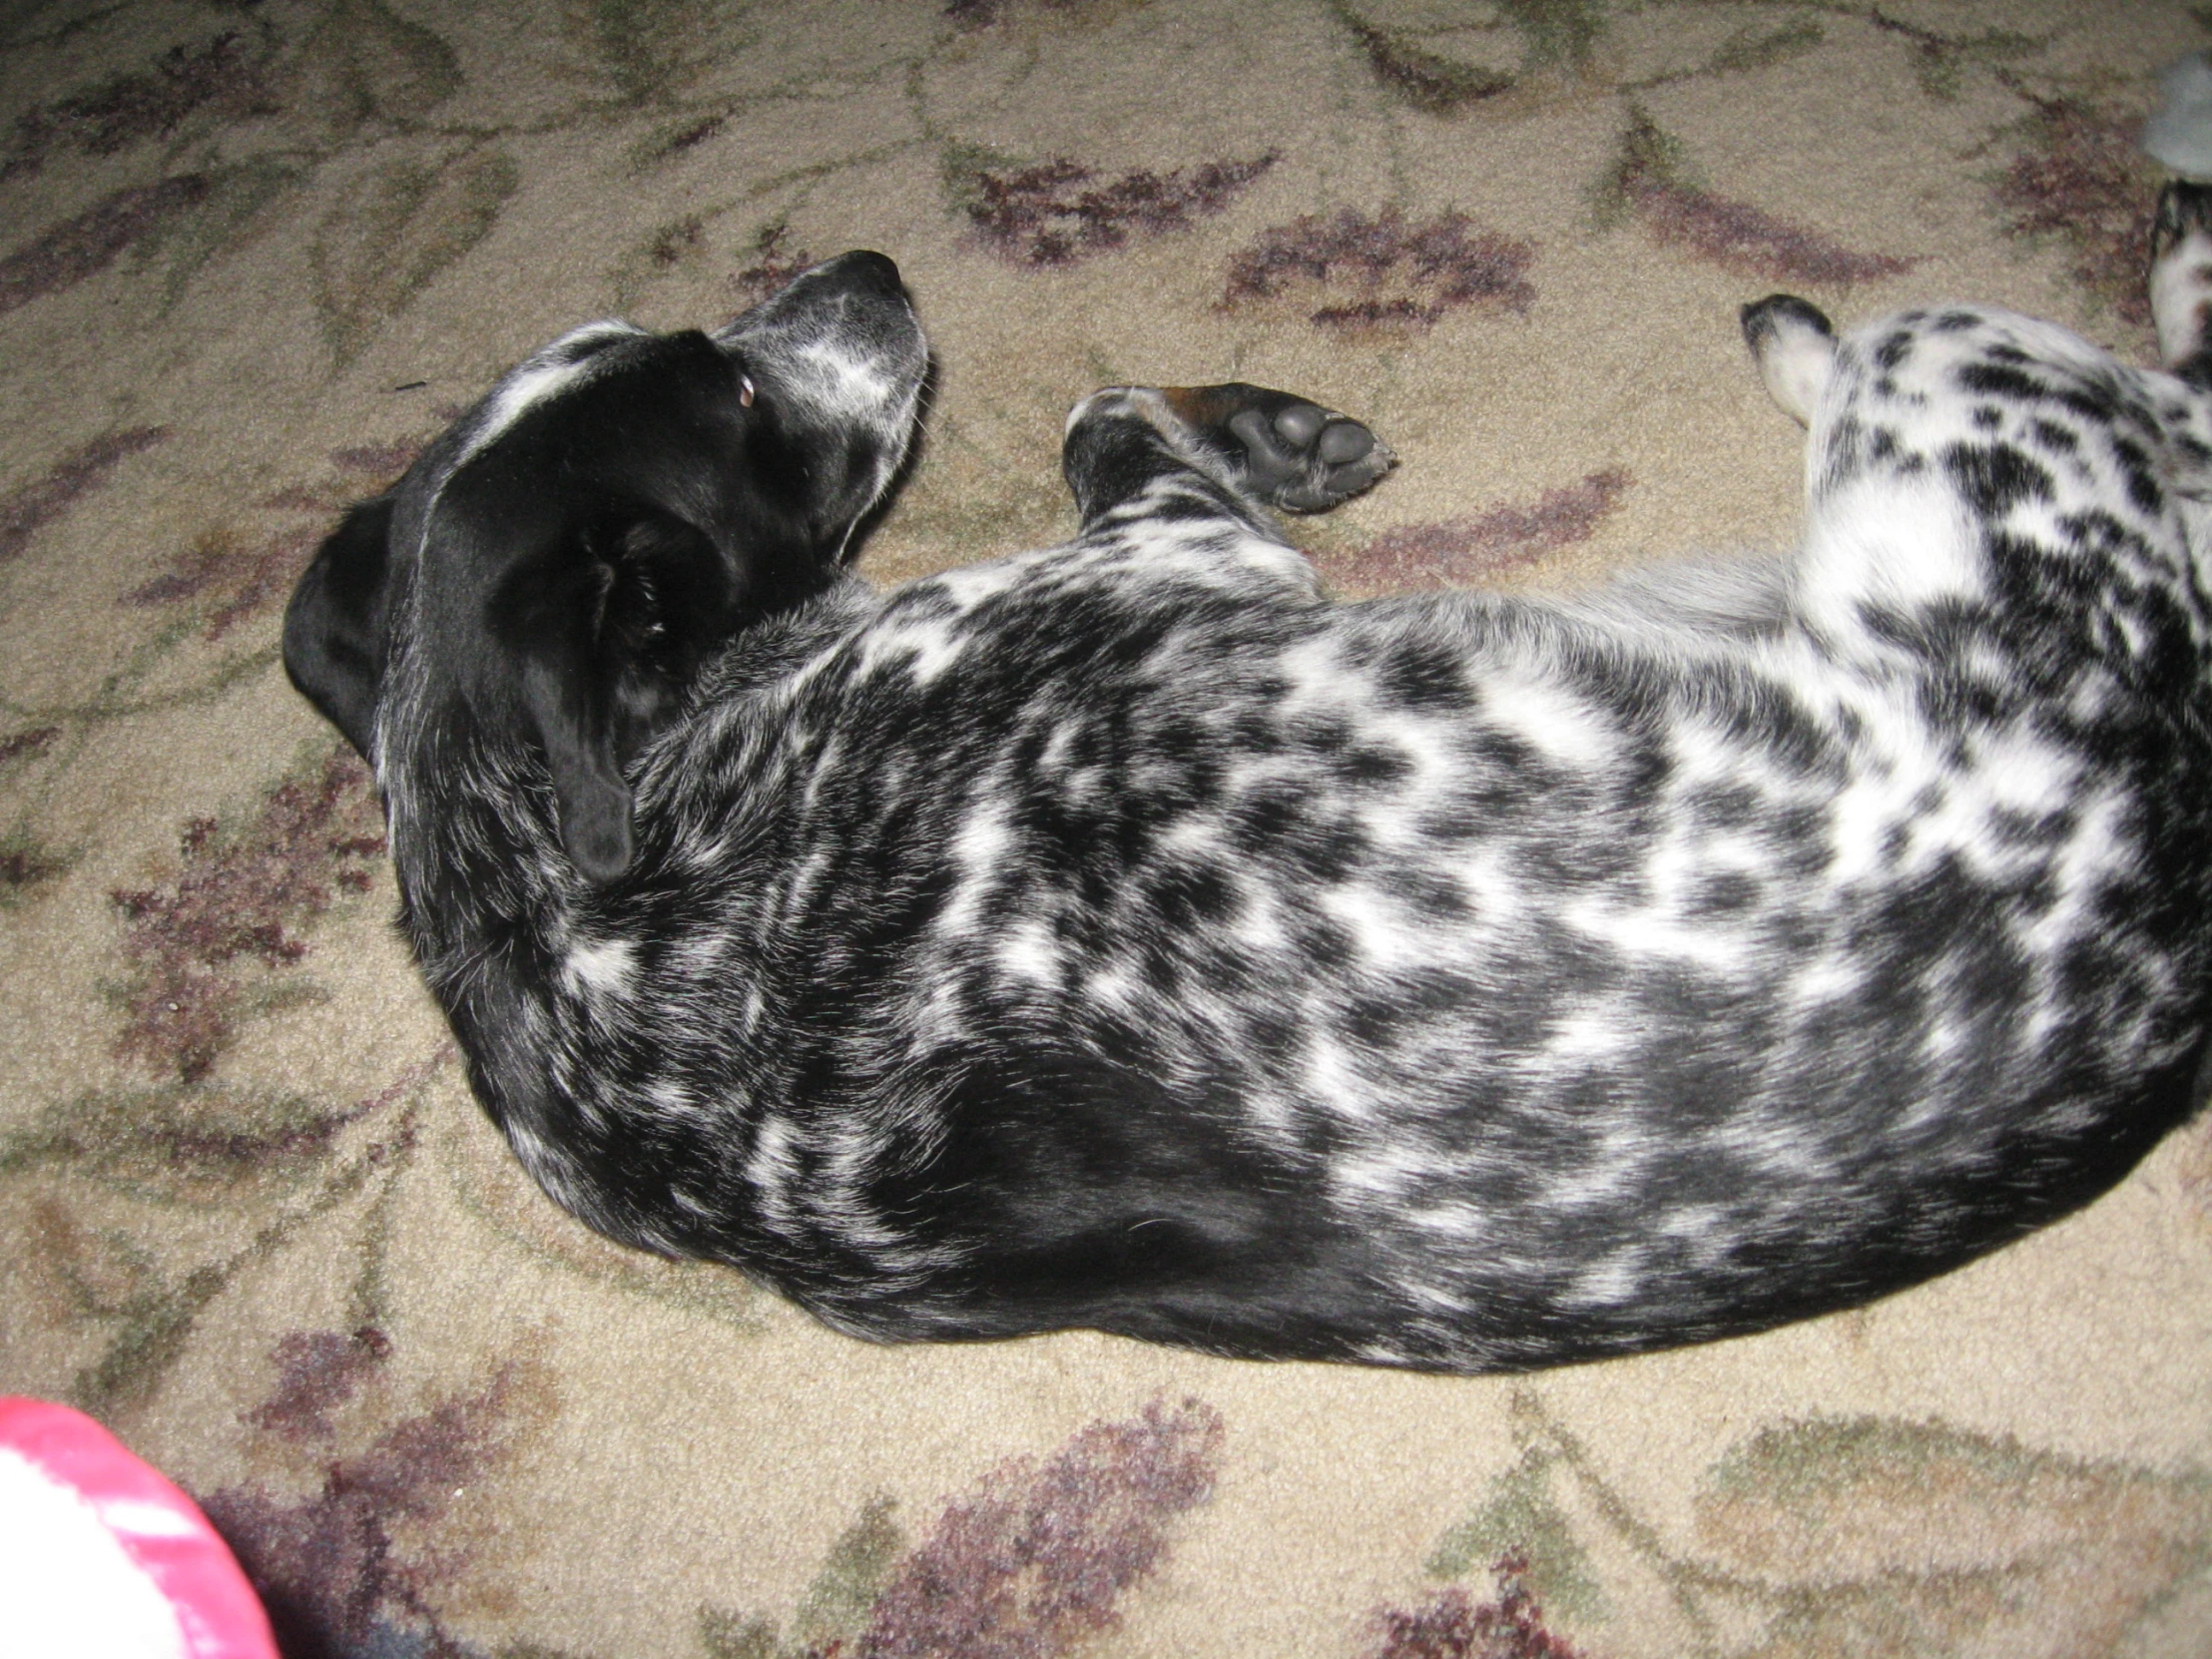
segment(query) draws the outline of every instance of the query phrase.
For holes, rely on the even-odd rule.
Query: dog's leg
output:
[[[2201,387],[2212,387],[2212,187],[2173,181],[2166,185],[2159,199],[2152,232],[2149,291],[2162,361],[2169,370]]]
[[[1069,419],[1062,466],[1087,528],[1132,502],[1154,499],[1161,489],[1210,497],[1249,519],[1248,502],[1299,512],[1323,511],[1368,488],[1394,464],[1394,454],[1363,423],[1288,393],[1240,383],[1195,387],[1114,387],[1093,394],[1078,404]]]
[[[1740,313],[1741,326],[1771,397],[1781,408],[1808,426],[1833,368],[1837,340],[1831,322],[1817,307],[1792,295],[1778,293],[1744,306]]]

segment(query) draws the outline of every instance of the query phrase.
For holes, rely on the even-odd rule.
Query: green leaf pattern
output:
[[[409,157],[379,164],[343,186],[317,226],[312,247],[316,301],[325,333],[341,364],[355,355],[381,323],[404,308],[446,269],[462,259],[493,230],[503,205],[520,185],[520,169],[501,149],[491,147],[435,161]]]

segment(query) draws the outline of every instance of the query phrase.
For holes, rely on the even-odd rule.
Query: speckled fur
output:
[[[1447,592],[1335,605],[1248,492],[1234,450],[1141,388],[1098,393],[1070,418],[1066,468],[1085,522],[1070,544],[878,592],[842,572],[843,527],[819,537],[820,579],[732,620],[619,768],[632,808],[626,860],[588,879],[565,845],[556,746],[477,680],[506,673],[502,631],[464,607],[424,605],[435,560],[512,561],[498,526],[445,523],[455,470],[432,454],[397,492],[367,632],[385,644],[357,731],[386,790],[408,931],[493,1116],[545,1189],[590,1224],[646,1248],[731,1261],[846,1331],[882,1340],[996,1337],[1077,1325],[1228,1354],[1482,1372],[1703,1341],[1855,1304],[1957,1265],[2095,1197],[2187,1112],[2204,1039],[2212,861],[2205,560],[2212,435],[2198,325],[2167,341],[2171,372],[2132,369],[2059,327],[1980,307],[1908,311],[1835,342],[1802,302],[1766,301],[1746,316],[1771,381],[1811,419],[1807,532],[1791,562],[1660,571],[1577,601]],[[849,360],[834,423],[880,464],[836,509],[846,527],[880,488],[912,425],[921,358],[883,301],[861,326],[823,323],[787,293],[785,324]],[[343,700],[316,667],[318,612],[294,623],[293,672],[325,708]],[[774,382],[777,350],[740,320],[721,344]],[[2206,242],[2195,198],[2166,263]],[[458,653],[490,663],[474,680],[439,665]]]

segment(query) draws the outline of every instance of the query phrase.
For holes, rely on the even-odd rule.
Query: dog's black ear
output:
[[[388,539],[393,503],[388,494],[355,505],[319,549],[296,586],[285,611],[281,652],[290,683],[329,720],[364,758],[369,758],[386,654]]]
[[[533,655],[523,666],[524,701],[536,723],[553,782],[561,842],[582,875],[602,886],[624,873],[633,855],[632,793],[621,772],[600,678]]]
[[[580,874],[603,885],[625,872],[633,855],[632,795],[625,771],[680,708],[705,656],[727,641],[736,626],[732,565],[704,533],[668,518],[640,511],[568,528],[548,556],[522,561],[509,574],[492,604],[495,632],[518,676],[521,702],[546,757],[555,795],[559,837]]]
[[[608,570],[577,550],[564,548],[561,556],[523,561],[509,572],[492,606],[498,640],[522,708],[543,750],[553,786],[559,838],[581,874],[598,885],[614,879],[628,867],[632,854],[631,792],[623,780],[600,641]]]

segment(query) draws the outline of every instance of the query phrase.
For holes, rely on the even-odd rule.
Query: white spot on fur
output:
[[[582,1202],[568,1157],[515,1115],[511,1114],[500,1123],[507,1142],[526,1171],[557,1205],[573,1214],[590,1215],[592,1206]]]
[[[1615,759],[1618,746],[1617,736],[1602,713],[1555,681],[1533,672],[1502,669],[1480,681],[1482,719],[1556,766],[1585,774],[1601,772]]]
[[[1876,474],[1855,478],[1826,493],[1811,520],[1796,567],[1794,590],[1799,616],[1826,642],[1855,656],[1888,656],[1891,649],[1866,633],[1867,607],[1911,612],[1940,601],[1966,597],[1980,591],[1980,538],[1954,491],[1933,478],[1909,479]]]
[[[2006,732],[1977,734],[1970,747],[1968,781],[1986,809],[2038,816],[2058,812],[2076,801],[2083,758],[2037,739],[2032,733],[2016,728]]]
[[[1006,559],[956,567],[931,579],[961,610],[966,611],[1017,586],[1020,578],[1026,573],[1026,567]]]
[[[642,336],[646,331],[619,319],[603,319],[572,329],[540,350],[504,377],[491,395],[463,453],[454,461],[455,468],[484,449],[531,409],[591,372],[594,354],[587,347],[617,338]]]
[[[1408,1210],[1404,1218],[1408,1224],[1425,1232],[1447,1235],[1462,1243],[1471,1242],[1489,1229],[1489,1218],[1478,1206],[1467,1202],[1445,1202],[1418,1206]]]
[[[1403,1146],[1371,1144],[1367,1149],[1341,1157],[1329,1169],[1332,1196],[1340,1205],[1357,1210],[1375,1206],[1395,1211],[1407,1190],[1431,1173],[1426,1160]]]
[[[793,1133],[785,1118],[772,1114],[762,1117],[756,1129],[754,1146],[746,1164],[746,1179],[753,1188],[763,1217],[771,1226],[788,1227],[793,1215],[789,1188],[799,1173],[799,1163],[791,1145]]]
[[[978,808],[970,813],[955,835],[950,851],[959,878],[935,920],[939,934],[957,936],[971,932],[979,922],[983,903],[1013,847],[1009,806],[986,791]]]
[[[830,413],[863,418],[875,415],[898,394],[898,387],[878,370],[870,357],[847,353],[830,342],[817,340],[801,347],[792,359],[804,367],[816,396]]]
[[[1619,1010],[1606,1004],[1571,1009],[1557,1017],[1544,1047],[1545,1058],[1572,1065],[1600,1062],[1619,1054],[1629,1046],[1634,1033],[1623,1024]]]
[[[1109,961],[1100,965],[1082,978],[1082,995],[1094,1005],[1113,1007],[1126,1012],[1143,1010],[1146,999],[1146,986],[1137,973],[1125,962]]]
[[[1640,1288],[1644,1252],[1640,1246],[1629,1246],[1617,1251],[1575,1276],[1570,1289],[1559,1299],[1567,1307],[1595,1307],[1619,1305],[1635,1298]]]
[[[1374,1105],[1353,1058],[1335,1039],[1318,1032],[1309,1034],[1305,1046],[1303,1083],[1306,1093],[1326,1109],[1338,1115],[1357,1118],[1367,1116]]]
[[[647,1085],[644,1092],[653,1105],[657,1115],[666,1119],[685,1120],[706,1117],[697,1099],[680,1083],[665,1078],[655,1080]]]
[[[966,642],[958,631],[944,620],[931,618],[888,622],[870,631],[863,639],[860,661],[861,673],[873,673],[893,664],[903,667],[915,688],[926,688],[960,658]]]
[[[1317,906],[1341,924],[1351,936],[1354,947],[1366,968],[1385,972],[1402,965],[1417,949],[1414,931],[1385,893],[1367,885],[1340,885],[1323,890],[1316,897]]]
[[[1009,976],[1049,990],[1057,990],[1061,982],[1062,954],[1050,923],[1037,917],[1015,923],[1000,941],[996,953],[997,965]]]
[[[1296,714],[1313,704],[1330,705],[1341,702],[1346,697],[1348,677],[1334,635],[1318,634],[1284,650],[1277,659],[1277,669],[1287,682],[1287,691],[1277,704],[1278,714]]]
[[[630,992],[635,972],[636,947],[633,941],[620,939],[574,943],[563,958],[562,976],[564,987],[573,995],[623,996]]]
[[[1569,925],[1629,957],[1656,957],[1694,964],[1721,975],[1735,977],[1753,969],[1757,964],[1732,931],[1714,927],[1707,919],[1685,916],[1663,903],[1648,906],[1624,904],[1610,894],[1593,894],[1562,905],[1560,914]]]

